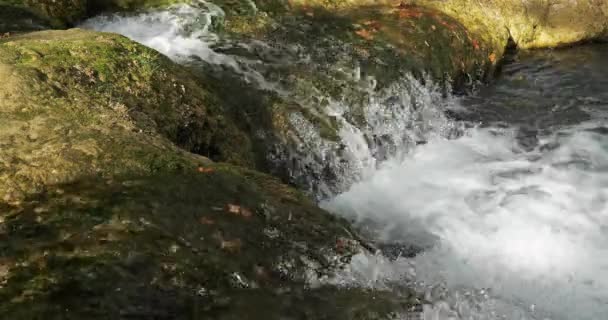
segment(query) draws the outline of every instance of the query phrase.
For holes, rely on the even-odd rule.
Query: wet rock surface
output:
[[[211,119],[204,116],[210,99],[204,89],[195,86],[188,72],[155,53],[120,36],[73,30],[36,33],[2,39],[2,61],[0,65],[2,129],[0,136],[2,193],[0,208],[0,312],[11,319],[76,319],[84,317],[88,319],[176,319],[241,317],[252,309],[254,299],[242,301],[239,296],[255,297],[270,305],[271,299],[319,301],[316,295],[347,296],[362,303],[382,293],[353,289],[345,292],[322,288],[306,291],[310,283],[331,275],[360,250],[347,222],[320,209],[300,193],[263,174],[234,166],[216,163],[177,147],[182,136],[173,134],[175,128],[200,125]],[[328,303],[322,314],[337,315],[343,319],[353,319],[355,314],[372,310],[350,312]],[[410,303],[377,298],[397,307],[389,309],[383,301],[378,303],[378,315],[410,307]],[[296,311],[274,303],[274,320]],[[214,126],[207,124],[200,133],[210,132]]]
[[[298,191],[254,169],[270,173],[320,198],[343,190],[358,179],[363,165],[351,162],[344,133],[357,130],[370,151],[372,165],[408,145],[424,144],[425,123],[416,117],[425,104],[439,103],[448,94],[449,84],[464,90],[492,75],[510,38],[521,48],[557,46],[606,36],[606,4],[602,1],[584,3],[529,1],[525,2],[433,1],[386,3],[303,1],[215,1],[223,14],[209,16],[209,3],[184,1],[205,9],[184,35],[209,26],[217,35],[210,47],[217,54],[232,57],[234,65],[214,63],[197,56],[181,60],[181,66],[160,53],[117,35],[80,30],[32,32],[40,29],[69,27],[98,12],[136,11],[172,5],[179,1],[29,1],[1,0],[0,9],[0,314],[12,319],[256,319],[381,319],[400,318],[419,307],[418,296],[406,289],[395,291],[331,286],[323,282],[346,265],[354,254],[375,248],[361,241],[348,222],[327,213]],[[377,245],[391,259],[416,255],[421,249],[397,243]],[[375,130],[388,120],[420,131],[416,136],[389,136],[400,129]]]

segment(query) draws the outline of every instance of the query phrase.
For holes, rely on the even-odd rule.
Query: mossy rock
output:
[[[300,193],[265,174],[226,164],[216,163],[178,147],[193,147],[200,131],[179,131],[180,126],[204,124],[207,131],[214,128],[212,117],[222,110],[211,108],[212,95],[198,87],[187,71],[154,52],[119,36],[78,30],[40,32],[5,38],[0,43],[0,175],[0,314],[11,319],[240,319],[244,318],[279,319],[292,315],[316,315],[338,319],[357,319],[366,313],[381,318],[399,310],[404,312],[417,303],[413,294],[406,291],[402,296],[360,289],[308,288],[310,284],[342,267],[362,247],[347,222],[320,209]],[[224,142],[240,143],[223,132]],[[263,305],[265,313],[250,313]]]
[[[445,1],[427,0],[415,0],[416,3],[431,6],[453,16],[470,28],[497,40],[502,40],[503,45],[506,45],[506,38],[511,37],[518,47],[524,49],[555,47],[574,44],[578,42],[604,38],[608,35],[608,1],[602,0],[597,1],[541,0],[514,1],[494,0],[483,1],[463,0],[449,0]]]
[[[303,288],[310,273],[318,277],[347,261],[349,247],[339,246],[350,237],[346,224],[319,209],[296,192],[261,174],[227,166],[205,165],[205,171],[199,171],[196,166],[184,166],[183,170],[166,170],[147,175],[129,176],[115,176],[110,179],[80,177],[69,183],[45,186],[44,192],[29,195],[18,204],[2,204],[0,259],[0,313],[12,319],[119,319],[133,317],[172,319],[203,319],[227,307],[226,303],[250,291],[250,300],[259,295],[257,291],[271,294],[280,287]],[[238,300],[230,304],[246,304]]]
[[[0,89],[1,137],[5,156],[0,163],[6,173],[0,174],[0,179],[14,179],[16,175],[28,186],[62,180],[75,174],[80,174],[64,162],[65,155],[70,154],[76,162],[89,161],[97,174],[115,173],[111,170],[132,169],[122,161],[132,161],[127,157],[119,157],[125,150],[120,148],[114,152],[102,153],[104,139],[95,138],[112,127],[121,128],[126,132],[137,133],[140,140],[160,134],[184,149],[208,156],[245,164],[249,161],[241,152],[249,141],[223,114],[223,107],[215,96],[199,87],[189,72],[155,51],[135,43],[121,36],[74,29],[67,31],[45,31],[0,39],[0,74],[5,81]],[[0,193],[15,192],[23,188],[3,182]],[[53,164],[56,159],[59,163],[53,167],[53,172],[43,170],[34,174],[31,168]],[[18,173],[21,168],[29,168],[27,172]],[[86,126],[82,130],[77,126]]]

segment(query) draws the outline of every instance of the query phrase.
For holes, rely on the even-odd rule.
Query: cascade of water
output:
[[[307,112],[292,112],[287,119],[291,130],[289,138],[293,143],[276,143],[266,157],[269,162],[286,169],[291,180],[320,199],[331,197],[345,190],[355,182],[373,172],[383,160],[405,154],[413,147],[434,135],[451,135],[459,128],[444,117],[443,110],[450,101],[442,96],[440,88],[426,78],[425,85],[407,73],[398,81],[381,89],[375,90],[374,79],[367,79],[367,83],[362,83],[355,66],[351,71],[341,65],[339,72],[352,76],[349,83],[352,90],[362,97],[355,107],[352,101],[329,96],[322,88],[312,87],[303,92],[292,86],[285,85],[283,79],[269,80],[268,69],[299,63],[314,64],[303,48],[290,51],[305,51],[293,53],[277,52],[273,47],[260,41],[240,42],[221,41],[211,28],[213,21],[223,18],[223,12],[216,6],[201,1],[198,6],[180,5],[164,10],[124,16],[116,15],[95,17],[83,23],[82,27],[121,34],[155,49],[179,62],[187,62],[194,58],[213,66],[221,66],[223,70],[235,74],[248,83],[264,91],[269,91],[283,99],[299,105]],[[324,137],[318,125],[310,118],[310,114],[319,119],[330,119],[337,129],[338,140]],[[238,55],[237,51],[248,53]],[[267,132],[261,135],[273,135]]]
[[[305,52],[277,57],[269,45],[260,42],[224,43],[210,30],[213,20],[224,16],[219,8],[202,2],[200,6],[177,6],[166,10],[129,16],[98,17],[83,23],[84,27],[120,33],[158,50],[179,62],[185,62],[194,57],[212,65],[224,67],[254,86],[305,106],[312,113],[320,111],[337,123],[339,140],[324,138],[315,123],[301,113],[293,112],[288,120],[293,129],[294,144],[277,146],[278,151],[269,155],[268,161],[285,164],[297,160],[288,170],[294,181],[303,180],[320,198],[347,191],[323,204],[326,208],[349,218],[370,229],[376,239],[387,242],[406,243],[424,251],[418,255],[388,258],[361,254],[354,258],[350,267],[327,282],[336,284],[372,286],[387,289],[397,282],[415,288],[425,296],[424,319],[603,319],[608,312],[608,205],[608,144],[603,133],[587,129],[601,124],[580,125],[540,138],[538,146],[532,150],[520,148],[515,133],[509,129],[463,129],[461,124],[447,120],[442,111],[456,102],[443,96],[428,80],[425,85],[408,75],[383,89],[375,89],[373,79],[356,90],[363,93],[365,106],[355,119],[353,107],[345,100],[330,97],[318,88],[310,89],[317,99],[303,96],[279,80],[270,80],[265,71],[268,64],[313,63]],[[230,46],[249,51],[264,51],[268,59],[225,53]],[[346,71],[355,85],[363,82],[356,66]],[[323,106],[313,105],[324,100]]]

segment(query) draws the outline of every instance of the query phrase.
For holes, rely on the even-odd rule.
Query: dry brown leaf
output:
[[[399,10],[399,17],[402,18],[419,18],[423,16],[423,12],[419,11],[421,10],[404,8]]]
[[[198,172],[203,173],[210,173],[214,171],[214,169],[212,168],[199,166],[197,169]]]
[[[239,215],[245,218],[249,218],[252,216],[252,212],[248,209],[234,204],[227,204],[226,209],[227,212],[232,214]]]
[[[367,40],[372,40],[373,38],[373,36],[371,32],[365,29],[363,29],[355,31],[356,34],[363,38]]]
[[[480,48],[479,42],[475,39],[472,40],[473,47],[477,50],[481,49]]]
[[[377,31],[381,28],[381,24],[379,21],[375,20],[366,20],[368,21],[364,21],[363,24],[364,25],[369,27],[375,31]]]
[[[240,251],[242,244],[241,240],[237,238],[238,239],[230,240],[222,240],[220,245],[221,249],[228,251],[232,253],[236,253],[240,252]]]
[[[227,204],[226,209],[229,213],[238,214],[239,214],[240,210],[240,206],[239,205],[231,204]]]
[[[496,60],[496,55],[493,51],[489,56],[489,59],[491,63],[494,63]]]
[[[199,221],[200,221],[201,224],[206,225],[214,225],[215,223],[215,221],[214,220],[207,217],[201,217]]]

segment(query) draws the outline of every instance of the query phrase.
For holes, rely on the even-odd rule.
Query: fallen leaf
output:
[[[220,246],[221,249],[234,253],[239,253],[242,245],[242,243],[240,239],[236,239],[232,240],[222,240]]]
[[[371,32],[365,29],[363,29],[355,31],[356,34],[363,38],[367,40],[372,40],[373,38],[373,34],[372,36]]]
[[[423,16],[423,12],[416,8],[413,8],[408,6],[402,7],[404,6],[400,6],[399,9],[399,17],[402,18],[419,18]]]
[[[226,211],[233,214],[243,216],[241,217],[249,218],[252,216],[252,212],[249,209],[241,207],[241,206],[233,204],[227,204],[226,207]]]
[[[368,20],[363,22],[363,25],[367,26],[371,28],[375,31],[379,30],[381,27],[381,23],[376,20]]]
[[[215,221],[207,217],[201,217],[199,221],[200,221],[201,224],[206,225],[211,225],[215,224]]]
[[[457,26],[456,24],[452,24],[440,19],[437,21],[442,25],[447,28],[451,31],[456,31],[454,30],[458,27]]]
[[[480,46],[477,40],[475,39],[472,40],[473,47],[477,50],[481,49],[480,48]]]
[[[496,55],[493,51],[489,56],[489,59],[491,63],[494,63],[496,60]]]
[[[203,173],[210,173],[214,171],[214,169],[212,168],[199,166],[197,169],[198,172]]]
[[[229,213],[231,213],[238,214],[240,211],[240,207],[239,205],[231,204],[227,204],[226,209]]]

